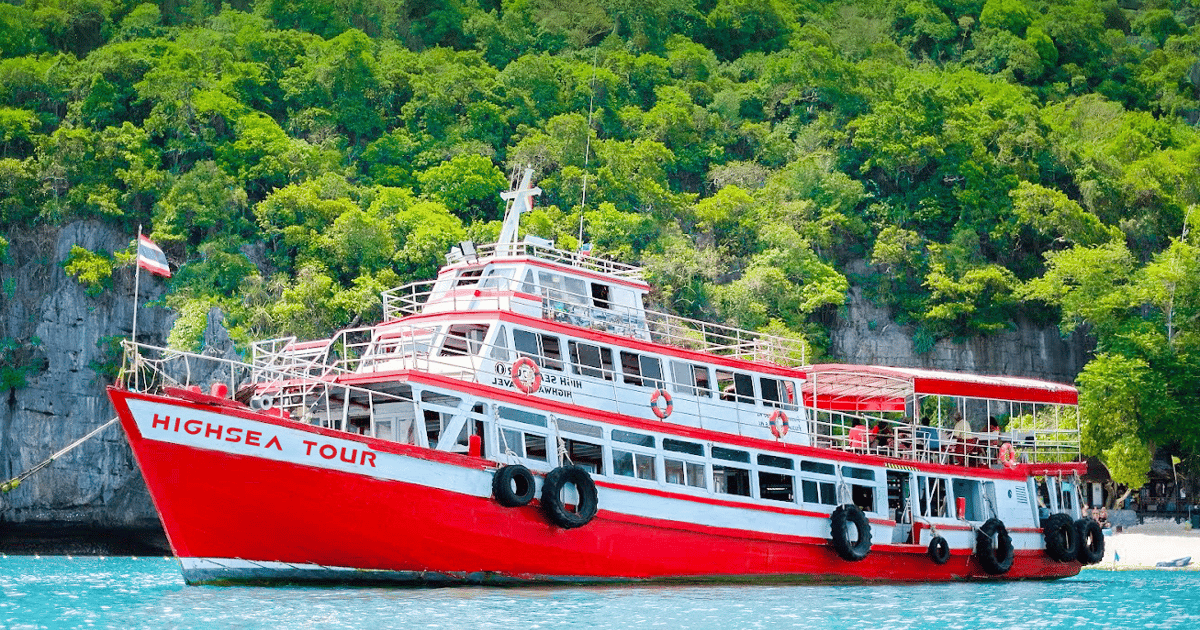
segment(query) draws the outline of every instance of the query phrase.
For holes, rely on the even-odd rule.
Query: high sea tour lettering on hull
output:
[[[197,412],[195,416],[213,416],[208,420],[181,414],[185,409],[175,408],[171,410],[151,408],[136,414],[144,438],[192,445],[198,447],[249,455],[255,455],[313,465],[335,464],[339,468],[371,469],[376,467],[377,454],[361,445],[339,440],[324,440],[317,436],[306,435],[307,439],[289,435],[289,430],[264,425],[254,428],[242,425],[239,419]]]

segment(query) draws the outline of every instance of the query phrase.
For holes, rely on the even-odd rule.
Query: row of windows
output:
[[[797,409],[795,381],[761,376],[756,378],[749,374],[717,368],[715,372],[717,389],[722,400],[749,403],[756,401],[754,381],[758,382],[759,398],[768,406]],[[570,339],[567,344],[568,358],[573,374],[612,381],[617,377],[613,349]],[[513,328],[513,345],[518,354],[532,358],[541,368],[561,371],[565,369],[561,340],[556,335]],[[625,384],[656,389],[666,387],[660,358],[639,353],[621,350],[617,354],[620,364],[620,377]],[[712,373],[707,365],[675,360],[670,360],[674,392],[699,397],[712,397],[714,392]]]
[[[540,368],[564,372],[569,364],[572,374],[611,381],[615,380],[618,373],[614,358],[619,360],[621,381],[626,384],[654,389],[666,388],[662,363],[658,357],[622,350],[616,353],[610,348],[580,341],[567,340],[565,357],[560,337],[550,334],[514,328],[512,332],[512,344],[518,355],[532,358]],[[714,396],[714,373],[716,394],[723,400],[751,404],[760,398],[765,406],[798,410],[796,385],[793,380],[751,375],[718,367],[712,370],[706,365],[671,359],[672,389],[675,393],[703,398]],[[481,354],[490,327],[487,323],[450,324],[438,352],[438,356],[464,356]],[[420,353],[427,352],[434,335],[434,329],[419,334],[378,341],[374,353],[382,356],[409,347]],[[506,327],[499,326],[490,355],[495,360],[511,360]]]
[[[796,504],[798,489],[801,502],[833,506],[849,499],[867,511],[876,512],[876,472],[871,469],[840,465],[841,481],[851,496],[838,497],[838,467],[831,463],[718,446],[709,447],[702,443],[613,428],[606,444],[602,427],[561,419],[555,421],[564,454],[572,463],[583,466],[595,474],[625,477],[709,490],[715,493],[757,498]],[[546,416],[522,410],[499,406],[501,451],[540,462],[552,462],[546,445],[553,435]],[[606,446],[611,454],[611,470],[604,456]]]

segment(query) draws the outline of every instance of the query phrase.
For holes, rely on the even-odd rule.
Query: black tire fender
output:
[[[982,524],[976,533],[976,553],[983,570],[991,575],[1001,575],[1008,572],[1012,565],[1014,557],[1014,547],[1010,536],[1002,521],[996,518],[992,518]]]
[[[948,542],[943,536],[934,536],[930,541],[927,550],[927,554],[934,563],[938,565],[944,565],[950,560],[950,550]]]
[[[1058,513],[1050,516],[1043,523],[1043,531],[1046,553],[1053,559],[1059,562],[1066,562],[1078,560],[1078,547],[1080,536],[1075,524],[1067,514]]]
[[[493,494],[499,504],[505,507],[519,507],[529,504],[535,496],[535,481],[533,475],[524,465],[516,465],[503,466],[494,473],[492,485]]]
[[[571,529],[581,527],[589,523],[598,511],[598,498],[596,486],[587,470],[579,466],[571,465],[556,468],[546,475],[541,494],[541,508],[551,522],[564,529]],[[562,497],[562,489],[569,484],[574,485],[579,497],[579,502],[574,511],[568,508]]]
[[[1083,518],[1075,521],[1075,528],[1078,535],[1078,541],[1077,558],[1082,564],[1087,565],[1099,563],[1104,558],[1105,544],[1103,531],[1099,523],[1092,519]]]
[[[831,531],[831,541],[835,550],[842,559],[852,562],[856,562],[865,558],[871,550],[872,538],[870,524],[865,514],[857,506],[846,504],[837,507],[831,515],[830,519]],[[857,539],[851,536],[851,524],[857,532]]]

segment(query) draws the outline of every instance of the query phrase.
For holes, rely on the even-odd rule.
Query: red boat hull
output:
[[[241,425],[262,426],[253,446],[270,457],[222,450],[235,434],[228,427],[208,448],[169,442],[187,431],[176,419],[150,429],[135,419],[128,403],[132,399],[173,409],[189,408],[187,401],[112,390],[111,394],[174,551],[181,560],[188,583],[276,580],[458,582],[470,583],[636,581],[817,581],[886,582],[991,579],[967,550],[955,550],[947,564],[936,565],[919,545],[875,545],[863,561],[843,561],[825,539],[652,518],[606,509],[603,493],[597,517],[582,528],[566,530],[550,524],[535,502],[522,508],[503,508],[489,494],[494,461],[418,449],[271,419],[248,411],[211,410],[234,415]],[[1055,562],[1041,550],[1017,550],[1013,567],[1002,579],[1052,579],[1078,574],[1080,564]],[[380,476],[386,457],[391,469],[411,465],[452,481],[446,487]],[[310,432],[307,451],[311,464],[280,459],[296,440],[266,447],[272,434]],[[335,439],[344,447],[335,457],[320,459],[320,445]],[[351,455],[344,444],[358,444],[362,454]],[[624,492],[602,481],[602,491]],[[343,469],[321,465],[327,459]],[[239,447],[247,436],[238,432]]]

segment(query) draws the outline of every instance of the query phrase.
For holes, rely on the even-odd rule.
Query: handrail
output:
[[[573,267],[634,280],[643,280],[643,272],[641,267],[568,251],[528,242],[519,242],[508,244],[489,244],[476,246],[476,258],[481,262],[490,258],[527,256],[539,258]],[[446,256],[449,263],[463,262],[467,260],[459,251],[453,251]]]
[[[385,321],[396,321],[405,316],[433,312],[453,312],[488,309],[535,312],[545,319],[561,321],[585,328],[597,329],[632,338],[645,339],[672,346],[755,361],[765,361],[781,365],[798,366],[807,364],[807,343],[802,339],[791,339],[656,311],[644,310],[611,303],[604,307],[595,306],[592,297],[559,289],[544,289],[536,304],[523,297],[520,281],[499,276],[489,276],[476,283],[453,288],[434,294],[436,281],[413,282],[382,292]]]

